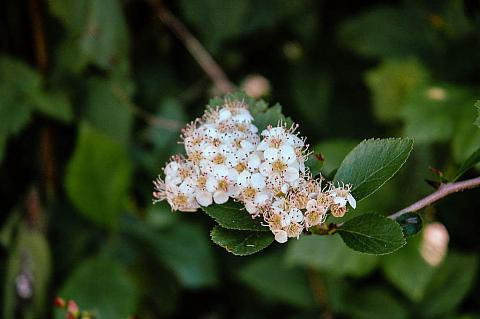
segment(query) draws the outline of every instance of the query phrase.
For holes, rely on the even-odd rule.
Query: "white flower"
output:
[[[282,243],[286,243],[288,240],[288,235],[286,231],[282,229],[280,230],[274,231],[274,237],[277,242]]]
[[[346,207],[347,201],[354,210],[356,207],[356,201],[354,197],[352,196],[350,192],[351,186],[341,186],[343,187],[333,188],[329,191],[329,195],[333,198],[334,203],[341,207]]]

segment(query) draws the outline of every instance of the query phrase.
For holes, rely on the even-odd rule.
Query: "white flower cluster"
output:
[[[275,127],[270,126],[259,135],[252,116],[243,102],[227,100],[221,108],[208,108],[203,117],[189,124],[182,132],[182,138],[186,153],[186,157],[175,155],[164,169],[165,178],[154,180],[155,190],[153,194],[155,201],[167,200],[173,210],[186,211],[194,211],[203,206],[226,203],[230,198],[242,202],[253,218],[261,216],[275,236],[276,241],[283,243],[293,237],[297,238],[305,229],[322,224],[325,220],[328,212],[337,217],[344,215],[347,210],[347,204],[355,208],[355,200],[350,193],[350,185],[334,186],[331,182],[323,187],[321,179],[314,179],[305,167],[305,162],[308,156],[305,140],[299,137],[296,132],[297,126],[288,127],[281,124]]]

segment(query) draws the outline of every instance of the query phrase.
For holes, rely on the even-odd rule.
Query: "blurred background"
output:
[[[409,240],[408,246],[389,256],[367,256],[347,249],[338,236],[307,236],[248,257],[236,257],[210,242],[209,231],[214,223],[202,213],[171,213],[167,205],[152,205],[152,182],[169,156],[182,150],[178,143],[180,127],[201,114],[212,95],[222,94],[228,81],[255,97],[283,105],[283,112],[298,122],[312,149],[326,157],[322,171],[327,176],[362,138],[404,136],[415,137],[414,153],[399,174],[376,194],[361,202],[349,218],[368,211],[389,215],[435,190],[425,180],[439,181],[441,174],[450,178],[462,162],[480,146],[480,129],[472,124],[477,114],[474,104],[480,97],[480,5],[478,1],[372,1],[352,2],[300,0],[185,0],[160,2],[135,0],[4,0],[0,5],[0,189],[2,202],[0,220],[0,318],[64,318],[64,313],[52,306],[55,296],[76,300],[79,307],[105,319],[138,318],[480,318],[480,280],[478,276],[479,228],[479,189],[456,194],[423,211],[425,230]],[[211,72],[212,64],[202,47],[216,60],[221,70],[213,68],[216,85],[201,65]],[[463,178],[478,176],[479,171],[472,168]]]

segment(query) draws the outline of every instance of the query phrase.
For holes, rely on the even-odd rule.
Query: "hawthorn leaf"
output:
[[[273,235],[269,232],[251,231],[227,229],[217,225],[212,230],[210,235],[213,242],[235,255],[244,256],[253,254],[269,246],[274,241]]]
[[[365,198],[375,192],[396,174],[406,161],[412,151],[413,145],[413,140],[409,138],[389,138],[387,139],[373,139],[365,140],[355,147],[345,158],[336,173],[334,179],[337,182],[352,184],[352,194],[357,201]]]
[[[251,219],[252,217],[244,208],[242,204],[232,201],[226,203],[221,205],[216,204],[206,207],[201,208],[220,225],[224,228],[229,229],[240,230],[263,231],[269,231],[269,228],[261,224],[262,218]]]
[[[337,231],[345,242],[347,246],[357,251],[369,254],[380,255],[392,253],[406,244],[405,239],[403,235],[401,226],[396,222],[383,216],[376,214],[364,214],[345,222]]]

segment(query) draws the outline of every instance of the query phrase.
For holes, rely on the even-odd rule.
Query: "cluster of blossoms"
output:
[[[254,218],[262,218],[275,236],[277,242],[284,243],[290,238],[298,238],[303,231],[323,223],[329,212],[336,217],[343,216],[347,210],[347,204],[355,208],[355,200],[350,193],[350,185],[335,185],[331,183],[323,183],[322,178],[313,178],[305,165],[308,155],[305,139],[298,137],[296,124],[289,127],[282,123],[275,127],[269,126],[259,134],[258,129],[253,123],[253,118],[244,102],[227,100],[222,107],[208,108],[203,117],[192,122],[183,130],[181,138],[185,148],[186,156],[174,155],[163,170],[165,177],[154,181],[155,190],[153,194],[155,201],[167,200],[173,210],[186,211],[196,211],[199,207],[225,203],[231,198],[243,203],[247,212]]]

